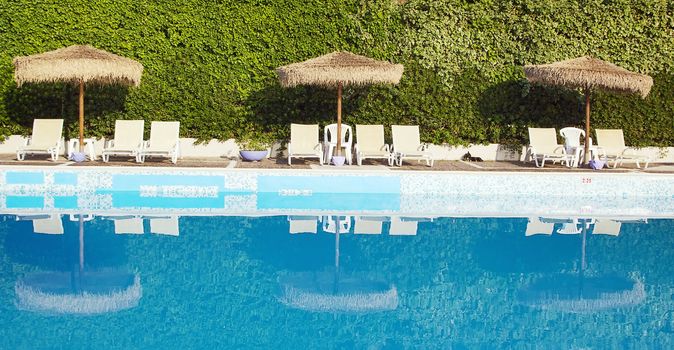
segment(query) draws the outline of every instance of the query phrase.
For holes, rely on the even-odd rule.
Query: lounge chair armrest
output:
[[[638,154],[638,150],[636,148],[630,147],[626,147],[622,152],[621,154],[625,156],[640,156],[640,154]]]
[[[601,146],[595,146],[596,151],[599,158],[607,158],[608,156],[606,150],[606,149]]]
[[[554,149],[553,153],[559,153],[560,149],[563,155],[567,155],[566,148],[564,145],[559,145]]]
[[[392,149],[392,147],[388,144],[384,144],[383,146],[383,150],[390,153]]]

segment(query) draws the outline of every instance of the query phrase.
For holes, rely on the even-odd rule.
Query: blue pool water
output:
[[[437,217],[275,216],[237,216],[85,217],[44,215],[34,216],[0,215],[0,320],[2,349],[64,348],[85,349],[108,348],[272,348],[276,349],[533,348],[673,348],[674,336],[674,219],[589,217],[577,219],[526,217]]]

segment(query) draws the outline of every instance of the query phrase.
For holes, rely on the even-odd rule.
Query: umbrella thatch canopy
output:
[[[79,126],[80,152],[83,146],[84,91],[84,83],[95,82],[93,83],[110,84],[115,83],[136,86],[140,84],[143,68],[141,64],[133,60],[126,58],[86,45],[75,45],[44,53],[20,57],[16,57],[13,61],[15,69],[15,80],[18,86],[28,82],[62,82],[79,84],[80,89],[79,104]]]
[[[280,67],[276,70],[282,86],[287,87],[292,87],[300,85],[315,85],[327,87],[336,86],[338,90],[337,113],[337,152],[341,152],[341,101],[342,89],[344,85],[364,85],[380,83],[398,84],[401,78],[404,69],[403,65],[380,61],[348,52],[341,51],[328,54],[302,62]]]
[[[586,121],[585,162],[587,163],[588,157],[590,130],[590,90],[597,89],[625,93],[637,93],[644,99],[648,94],[653,84],[652,78],[647,75],[632,72],[605,61],[586,56],[578,58],[548,64],[536,65],[526,65],[524,69],[526,77],[530,82],[572,88],[580,88],[584,90],[586,101]]]

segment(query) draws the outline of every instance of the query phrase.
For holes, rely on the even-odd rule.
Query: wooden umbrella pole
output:
[[[84,240],[83,217],[81,213],[79,215],[79,266],[80,274],[83,270],[84,264]]]
[[[583,226],[582,231],[582,235],[581,256],[581,271],[585,270],[587,265],[586,262],[586,252],[587,226],[587,222],[584,218],[581,222]]]
[[[341,120],[342,98],[342,87],[343,89],[342,81],[338,83],[337,106],[337,136],[336,155],[339,156],[341,155]]]
[[[83,152],[84,148],[84,81],[80,79],[79,84],[79,152]]]
[[[335,216],[336,222],[335,244],[335,267],[337,272],[339,270],[339,266],[340,252],[339,245],[340,225],[340,218],[339,216]]]
[[[590,155],[590,88],[586,86],[585,91],[585,149],[583,155],[583,163],[587,165],[590,161],[589,153]]]

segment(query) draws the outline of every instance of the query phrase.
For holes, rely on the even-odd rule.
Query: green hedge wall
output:
[[[623,127],[629,144],[667,146],[674,145],[674,39],[674,4],[667,0],[604,0],[400,1],[386,0],[360,1],[182,0],[169,2],[133,0],[66,0],[54,3],[19,0],[0,4],[0,114],[0,134],[28,133],[33,117],[64,117],[68,136],[76,135],[77,88],[63,84],[35,84],[17,88],[13,80],[12,58],[46,51],[74,44],[88,44],[140,61],[145,68],[140,88],[86,86],[86,135],[112,135],[115,119],[180,120],[182,136],[206,140],[264,134],[281,139],[288,137],[290,122],[332,123],[335,115],[335,90],[312,87],[281,89],[273,69],[340,49],[406,65],[400,85],[351,88],[345,90],[344,115],[345,123],[421,124],[423,141],[454,144],[498,142],[509,144],[526,143],[526,126],[583,126],[581,95],[574,91],[528,85],[521,67],[530,63],[546,63],[588,54],[654,77],[655,85],[648,98],[600,93],[593,94],[592,127]]]

